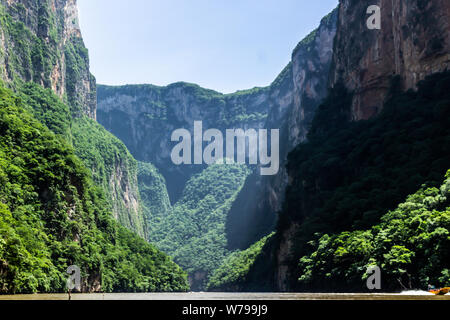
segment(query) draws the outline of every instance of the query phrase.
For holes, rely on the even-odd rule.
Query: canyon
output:
[[[374,247],[398,221],[391,215],[403,216],[400,231],[414,232],[416,219],[404,208],[417,207],[429,233],[418,237],[423,240],[448,233],[445,211],[448,180],[441,183],[449,164],[448,135],[448,71],[450,63],[450,6],[447,0],[381,0],[373,1],[340,0],[338,7],[320,21],[320,25],[297,45],[288,64],[270,85],[225,94],[183,81],[162,87],[149,84],[116,86],[97,84],[89,68],[89,56],[81,35],[76,0],[0,0],[0,80],[17,97],[2,88],[2,108],[11,107],[11,117],[22,112],[24,132],[44,132],[66,158],[55,161],[26,140],[31,134],[16,134],[21,144],[9,137],[19,127],[6,116],[2,118],[5,151],[0,150],[0,180],[9,183],[17,178],[16,166],[28,174],[22,199],[12,201],[13,196],[0,188],[1,207],[2,236],[20,224],[10,222],[32,206],[39,212],[36,225],[52,242],[48,260],[61,255],[65,263],[84,252],[79,261],[88,260],[83,290],[92,292],[106,289],[112,291],[187,290],[189,280],[190,290],[259,291],[293,291],[319,288],[332,273],[316,266],[327,260],[356,284],[364,266],[349,264],[367,260],[367,252],[376,251],[380,263],[393,272],[389,276],[401,283],[413,279],[418,283],[427,277],[440,282],[446,282],[447,241],[442,240],[433,258],[440,271],[427,264],[425,276],[413,267],[431,259],[429,250],[414,252],[428,245],[416,246],[395,238],[402,245]],[[221,153],[219,133],[241,128],[241,133],[276,132],[279,143],[265,149],[261,158],[268,161],[255,161],[255,152],[245,156],[246,143],[241,140],[240,164],[220,165],[216,160],[235,151],[234,142]],[[0,256],[0,291],[9,291],[11,272],[7,258]],[[368,5],[380,7],[381,28],[367,28]],[[55,171],[66,168],[60,175],[42,171],[49,187],[35,176],[33,170],[49,163]],[[11,160],[25,146],[42,160]],[[103,268],[105,264],[117,269],[119,279]],[[203,140],[211,143],[204,152],[211,158],[204,162]],[[322,248],[334,249],[331,263]],[[175,150],[179,157],[174,161],[174,145],[187,136]],[[269,163],[273,168],[269,175],[262,174]],[[128,268],[134,268],[129,281],[126,277]],[[443,218],[428,217],[430,211]],[[334,279],[342,288],[348,284]],[[414,263],[414,257],[427,257]],[[68,252],[61,250],[68,242]],[[21,201],[29,207],[17,206]],[[37,290],[37,286],[23,290]]]

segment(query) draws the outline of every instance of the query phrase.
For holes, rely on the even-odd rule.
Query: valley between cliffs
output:
[[[67,266],[79,265],[82,275],[81,292],[183,292],[187,291],[272,292],[366,292],[367,267],[378,266],[383,270],[383,290],[389,292],[447,285],[450,281],[450,172],[450,58],[450,6],[447,0],[380,0],[381,30],[367,29],[367,1],[340,0],[338,7],[323,18],[318,26],[293,49],[291,61],[270,85],[226,94],[181,81],[164,87],[149,84],[117,86],[98,85],[90,70],[89,54],[81,34],[76,0],[0,0],[0,294],[64,292]],[[193,136],[194,121],[202,121],[204,129],[279,129],[280,170],[275,176],[260,176],[258,165],[176,165],[171,161],[172,131],[183,127]]]

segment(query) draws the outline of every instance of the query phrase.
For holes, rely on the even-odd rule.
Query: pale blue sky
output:
[[[338,0],[153,0],[78,0],[82,33],[90,54],[92,72],[97,77],[98,83],[114,85],[144,83],[163,85],[179,81],[190,82],[225,93],[270,84],[290,60],[292,50],[301,39],[319,25],[320,19],[337,6]]]

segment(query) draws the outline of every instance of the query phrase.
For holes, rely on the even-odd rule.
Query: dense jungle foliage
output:
[[[232,290],[239,291],[241,283],[240,282],[244,283],[247,281],[246,277],[249,272],[252,265],[257,258],[260,258],[261,253],[264,246],[273,235],[273,234],[265,237],[245,250],[239,251],[235,251],[226,258],[221,266],[215,270],[208,283],[207,289],[211,291],[228,291]]]
[[[186,275],[171,259],[143,240],[117,223],[111,215],[111,206],[100,189],[94,185],[90,173],[76,156],[72,147],[33,117],[27,101],[47,103],[52,97],[46,97],[47,90],[41,91],[42,96],[23,100],[20,94],[15,94],[1,86],[0,92],[0,292],[7,293],[57,292],[65,290],[67,277],[66,268],[70,265],[77,265],[82,269],[84,290],[102,290],[106,292],[117,291],[182,291],[188,289]],[[41,105],[36,112],[43,109]]]
[[[138,164],[121,141],[110,133],[94,120],[86,117],[73,119],[72,131],[73,137],[73,144],[77,155],[91,171],[95,183],[103,188],[112,206],[113,213],[119,223],[145,238],[147,236],[146,227],[146,222],[143,217],[142,208],[138,206],[139,196],[137,177]],[[136,198],[136,204],[131,203],[132,193]],[[129,186],[129,190],[123,187],[125,185]],[[130,193],[125,196],[125,192]]]
[[[409,286],[425,288],[426,283],[448,285],[448,216],[444,190],[441,194],[437,191],[450,165],[450,71],[429,76],[418,84],[418,90],[401,91],[399,79],[394,77],[389,95],[380,114],[371,120],[354,122],[350,120],[352,94],[339,85],[333,89],[316,114],[306,143],[299,145],[289,156],[288,168],[291,182],[287,190],[285,203],[279,218],[276,233],[262,250],[268,259],[256,259],[241,287],[257,290],[270,290],[274,285],[277,263],[274,253],[289,232],[293,247],[284,263],[293,271],[288,284],[291,290],[310,291],[334,290],[338,284],[340,290],[362,290],[364,273],[367,265],[377,263],[386,272],[386,290],[400,290]],[[394,211],[409,195],[414,194],[418,190],[422,190]],[[407,206],[417,206],[413,211]],[[425,204],[421,204],[421,198],[425,198]],[[241,278],[234,283],[242,283]],[[397,216],[404,221],[399,222]]]
[[[204,290],[208,280],[213,271],[221,265],[224,258],[230,253],[227,248],[227,242],[225,230],[225,224],[227,215],[246,178],[250,172],[245,165],[228,165],[216,164],[210,166],[201,173],[191,178],[187,184],[182,197],[165,215],[157,215],[150,220],[152,226],[149,240],[160,249],[173,257],[175,262],[188,272],[191,277],[191,287],[195,290]]]
[[[368,230],[360,231],[345,232],[330,236],[326,234],[310,242],[315,251],[309,255],[300,259],[300,282],[312,288],[323,288],[328,287],[330,291],[343,287],[358,291],[364,289],[368,266],[380,266],[382,273],[382,289],[389,290],[427,288],[429,284],[439,287],[445,287],[450,281],[450,170],[445,183],[439,188],[423,188],[410,197],[396,209],[383,216],[380,223]]]

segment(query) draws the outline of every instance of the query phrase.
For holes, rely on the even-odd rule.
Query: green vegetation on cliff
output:
[[[167,192],[165,180],[163,176],[159,172],[156,167],[149,163],[138,162],[138,184],[141,201],[143,208],[147,236],[157,233],[162,222],[171,209],[171,206],[169,196]]]
[[[425,183],[431,187],[437,187],[448,169],[450,159],[450,72],[432,75],[419,83],[417,91],[401,92],[398,78],[393,79],[390,94],[380,115],[368,121],[350,122],[350,94],[338,85],[319,109],[311,128],[308,142],[299,146],[295,151],[290,154],[288,167],[292,182],[287,191],[286,201],[279,220],[278,230],[282,232],[294,223],[300,223],[300,227],[294,241],[296,245],[294,256],[301,257],[310,255],[312,248],[308,244],[318,234],[337,234],[344,231],[367,229],[379,223],[381,217],[398,206],[409,194],[413,194]],[[433,277],[425,271],[425,276]],[[293,259],[292,264],[298,263]]]
[[[379,266],[382,271],[382,289],[387,290],[425,288],[430,284],[440,287],[447,286],[450,282],[450,170],[447,179],[440,188],[424,188],[410,197],[395,210],[383,216],[380,223],[368,230],[362,231],[344,232],[338,235],[324,235],[310,243],[315,251],[300,259],[300,281],[311,288],[346,288],[358,291],[364,290],[367,268],[372,265]]]
[[[117,220],[124,226],[144,237],[146,236],[146,229],[142,209],[139,205],[139,195],[137,177],[137,162],[130,154],[124,144],[95,121],[86,117],[74,119],[72,128],[73,138],[73,144],[77,155],[91,171],[95,183],[103,188],[112,206],[113,213]]]
[[[207,289],[211,291],[239,291],[241,284],[247,281],[246,277],[256,260],[260,257],[262,250],[266,243],[274,234],[268,235],[270,236],[265,237],[247,249],[242,251],[235,251],[226,258],[221,266],[215,270],[208,284]]]
[[[89,73],[89,61],[88,52],[84,45],[83,41],[77,32],[73,33],[65,24],[64,13],[61,8],[52,8],[49,1],[29,1],[24,5],[20,2],[12,2],[5,4],[0,3],[0,26],[2,37],[0,45],[0,64],[4,67],[0,68],[0,79],[6,82],[7,86],[16,90],[26,82],[33,82],[45,88],[50,88],[55,92],[70,106],[70,110],[73,116],[88,115],[92,117],[92,106],[95,102],[95,78]]]
[[[117,220],[124,226],[144,237],[147,233],[146,221],[143,215],[143,209],[139,204],[139,194],[137,182],[137,162],[130,154],[122,142],[93,120],[84,116],[72,119],[69,107],[60,100],[50,89],[46,89],[32,82],[28,82],[16,87],[25,108],[33,114],[35,118],[48,127],[51,131],[70,143],[74,146],[76,155],[82,160],[85,166],[91,170],[94,182],[104,190],[113,213]]]
[[[71,1],[45,1],[0,1],[0,80],[5,81],[0,86],[0,293],[39,292],[65,291],[66,266],[75,264],[81,267],[83,274],[83,291],[93,290],[114,291],[175,291],[188,289],[186,274],[168,257],[133,232],[145,237],[147,229],[139,197],[137,177],[137,163],[122,143],[93,120],[95,113],[96,91],[95,78],[89,73],[89,57],[80,34],[76,14],[76,3]],[[3,87],[13,89],[13,93]]]
[[[70,112],[70,108],[65,104],[49,89],[45,89],[41,86],[32,82],[27,82],[17,87],[17,89],[24,106],[29,108],[29,110],[34,116],[38,120],[45,125],[54,133],[60,136],[68,141],[72,141],[71,129],[72,123],[72,118]]]
[[[386,279],[392,280],[383,287],[387,290],[402,289],[401,281],[404,286],[422,286],[428,281],[434,281],[436,285],[445,282],[448,268],[448,248],[448,215],[445,202],[434,188],[439,186],[448,169],[450,160],[450,71],[429,76],[418,84],[418,90],[402,92],[397,78],[393,79],[389,96],[381,113],[371,120],[351,122],[351,95],[339,84],[333,89],[316,114],[306,143],[299,145],[289,156],[288,169],[291,181],[286,193],[286,199],[279,217],[276,233],[262,250],[270,259],[264,261],[256,260],[241,288],[251,288],[255,290],[271,290],[275,278],[274,271],[281,267],[289,270],[286,286],[291,290],[334,290],[326,279],[339,286],[339,290],[361,290],[362,270],[367,264],[380,263],[387,271]],[[416,210],[407,209],[409,201],[419,203],[424,194],[430,203]],[[294,245],[282,258],[283,267],[277,257],[281,246],[286,246],[286,239]],[[385,214],[398,207],[408,195],[413,194],[420,188],[424,188],[393,213]],[[341,281],[336,278],[349,275]],[[265,277],[256,277],[257,274],[265,274]],[[405,220],[399,223],[397,216]]]
[[[347,228],[357,229],[370,227],[379,221],[381,216],[401,203],[406,196],[415,192],[424,182],[436,187],[446,173],[450,158],[450,101],[450,72],[432,76],[419,83],[417,92],[410,91],[403,93],[398,90],[398,81],[394,79],[389,99],[380,115],[368,121],[349,122],[350,96],[344,89],[337,87],[319,109],[309,134],[309,141],[301,145],[290,154],[288,168],[293,181],[288,190],[286,203],[280,218],[281,227],[293,221],[304,218],[325,222],[330,231],[342,231]]]
[[[188,289],[184,272],[164,254],[114,221],[102,191],[94,185],[90,173],[76,156],[72,147],[36,120],[29,111],[33,106],[27,106],[20,96],[0,86],[0,293],[11,293],[52,292],[65,290],[66,268],[70,265],[78,265],[82,269],[84,290],[122,291],[175,291]],[[35,103],[40,100],[35,97],[29,100]],[[42,97],[44,105],[49,98]]]
[[[6,40],[0,48],[0,58],[7,59],[8,62],[4,68],[0,68],[1,72],[7,72],[0,75],[4,79],[8,78],[13,85],[23,80],[28,81],[34,81],[46,87],[50,87],[50,80],[52,68],[55,64],[60,53],[57,47],[57,44],[59,35],[56,27],[55,16],[50,13],[49,6],[45,3],[41,4],[36,2],[33,5],[35,12],[40,12],[40,15],[35,17],[37,21],[32,21],[31,17],[27,18],[27,9],[21,3],[7,7],[0,4],[0,25]],[[30,30],[30,28],[21,21],[28,21],[40,28],[42,33],[46,32],[49,41],[45,41]]]
[[[210,276],[214,270],[220,266],[224,258],[230,253],[227,249],[227,242],[225,232],[225,224],[227,215],[249,172],[245,165],[226,165],[216,164],[210,166],[201,173],[191,178],[187,184],[182,197],[173,207],[170,211],[163,216],[155,212],[157,216],[150,221],[160,220],[152,224],[149,240],[160,249],[172,256],[177,263],[191,275],[192,289],[197,290],[204,289]]]
[[[264,121],[267,117],[268,109],[267,105],[263,106],[257,110],[250,110],[249,106],[251,99],[265,93],[268,94],[270,87],[262,88],[257,87],[252,89],[239,91],[231,94],[224,94],[189,83],[182,82],[178,82],[165,87],[150,85],[98,86],[98,99],[100,107],[99,112],[99,120],[101,123],[104,116],[101,105],[110,99],[113,101],[118,97],[126,96],[131,97],[130,107],[137,110],[147,110],[145,116],[147,121],[160,121],[164,125],[167,123],[175,124],[180,120],[176,115],[181,103],[182,99],[186,99],[185,103],[194,108],[199,107],[206,115],[203,121],[212,121],[211,126],[220,127],[228,127],[245,122],[251,122]],[[120,131],[121,123],[114,120],[117,127],[107,128],[121,137],[130,133]],[[119,113],[115,116],[124,116]]]

